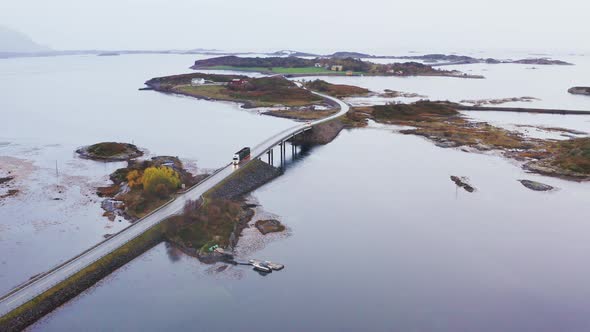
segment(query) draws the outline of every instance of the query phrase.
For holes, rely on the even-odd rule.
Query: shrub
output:
[[[172,191],[180,187],[181,183],[179,175],[177,172],[170,168],[161,166],[162,167],[150,167],[145,170],[142,177],[143,190],[150,194],[165,195],[160,197],[165,197]]]
[[[127,175],[127,181],[130,188],[135,188],[141,186],[143,183],[142,174],[137,170],[131,170]]]

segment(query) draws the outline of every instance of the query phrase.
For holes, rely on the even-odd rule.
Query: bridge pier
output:
[[[283,169],[285,165],[284,147],[284,141],[282,141],[279,143],[280,153],[280,168]]]

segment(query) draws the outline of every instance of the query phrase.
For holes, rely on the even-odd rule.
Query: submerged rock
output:
[[[522,185],[529,189],[536,191],[549,191],[555,188],[552,186],[538,182],[530,180],[518,180]]]
[[[275,232],[281,232],[285,230],[285,226],[281,224],[278,220],[272,219],[268,220],[260,220],[255,223],[255,227],[264,235]]]
[[[471,193],[475,191],[475,188],[473,187],[467,182],[469,180],[465,177],[451,176],[450,179],[459,187],[461,187],[466,191]]]

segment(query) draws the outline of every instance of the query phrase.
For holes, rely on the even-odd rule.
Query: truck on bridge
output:
[[[249,147],[245,147],[243,148],[234,154],[233,159],[233,164],[236,165],[237,165],[244,160],[246,160],[250,158],[250,149]]]

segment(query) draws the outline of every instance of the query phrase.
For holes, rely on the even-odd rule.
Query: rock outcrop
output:
[[[571,94],[585,95],[590,96],[590,87],[573,87],[567,90]]]
[[[549,191],[555,188],[552,186],[538,182],[530,180],[518,180],[522,185],[529,189],[536,191]]]

